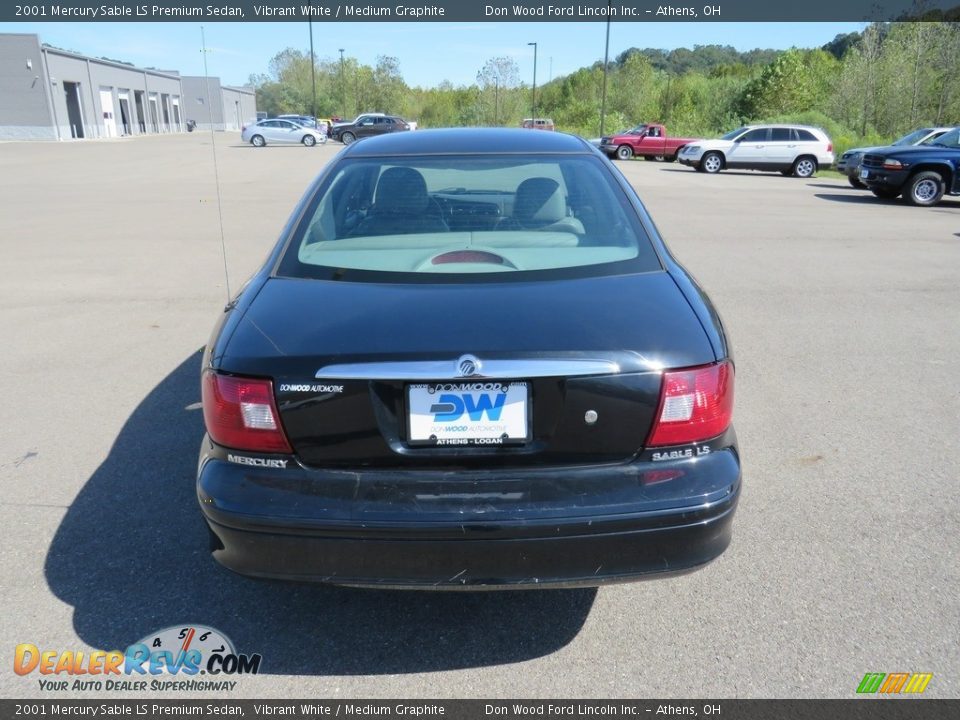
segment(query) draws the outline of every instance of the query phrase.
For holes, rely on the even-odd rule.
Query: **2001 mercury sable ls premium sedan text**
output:
[[[307,190],[264,266],[223,314],[206,349],[201,373],[206,436],[202,443],[197,490],[217,561],[246,575],[386,587],[444,587],[591,585],[698,568],[727,548],[742,480],[732,420],[734,365],[721,322],[703,291],[672,257],[630,185],[598,150],[576,136],[515,130],[438,130],[376,137],[342,151]]]

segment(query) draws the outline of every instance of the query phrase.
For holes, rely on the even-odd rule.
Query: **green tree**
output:
[[[742,93],[739,110],[744,118],[760,118],[766,116],[820,109],[824,105],[829,91],[835,81],[839,65],[834,57],[822,50],[805,51],[794,48],[785,52],[765,68],[758,77],[747,84]]]

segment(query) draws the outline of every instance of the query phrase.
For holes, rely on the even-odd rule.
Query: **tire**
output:
[[[909,204],[924,207],[935,206],[942,198],[946,189],[944,180],[939,173],[932,171],[921,171],[912,176],[905,185],[903,192],[903,197]]]
[[[676,162],[678,158],[679,152],[678,150],[678,153],[671,156],[667,156],[664,158],[666,162],[671,163]]]
[[[856,189],[867,189],[867,187],[858,177],[852,176],[848,176],[848,181],[851,186]]]
[[[627,145],[622,145],[617,148],[616,153],[617,159],[622,160],[629,160],[633,156],[633,152],[631,147]]]
[[[316,145],[316,138],[312,135],[305,135],[302,139],[302,144],[308,147],[312,147],[312,146]]]
[[[795,160],[791,171],[793,176],[798,178],[805,179],[812,177],[817,171],[818,167],[815,159],[809,156],[801,156]]]
[[[724,162],[721,154],[717,152],[707,152],[702,158],[700,164],[701,171],[711,174],[719,173],[721,169],[723,169]]]
[[[900,191],[887,188],[871,188],[871,192],[877,197],[881,199],[890,200],[894,199],[900,195]]]
[[[263,137],[259,135],[255,135],[251,138],[250,143],[255,147],[262,147],[266,145],[266,143]]]
[[[345,145],[349,145],[353,143],[356,139],[355,135],[350,132],[344,132],[341,136],[341,142]]]

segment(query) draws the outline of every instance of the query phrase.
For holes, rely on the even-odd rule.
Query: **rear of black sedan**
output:
[[[586,585],[689,571],[715,559],[729,544],[742,473],[731,418],[735,370],[721,323],[706,296],[667,250],[631,187],[601,154],[578,137],[516,130],[445,130],[373,138],[344,150],[307,190],[268,261],[221,317],[205,353],[202,380],[206,436],[202,444],[197,488],[216,560],[244,575],[383,587],[460,588]]]

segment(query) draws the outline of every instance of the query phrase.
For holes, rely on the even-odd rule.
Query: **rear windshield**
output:
[[[600,157],[567,155],[505,156],[480,155],[344,159],[336,165],[311,198],[280,263],[279,276],[381,282],[491,282],[645,272],[661,269],[659,258],[626,195]]]

